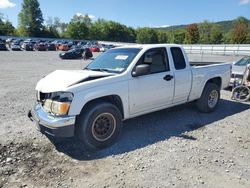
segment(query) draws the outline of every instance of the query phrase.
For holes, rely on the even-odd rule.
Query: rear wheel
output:
[[[196,105],[199,110],[199,111],[208,113],[209,112],[213,112],[216,108],[220,99],[220,89],[218,85],[211,83],[207,83],[204,88],[201,97],[196,101]]]
[[[77,133],[78,137],[86,147],[90,150],[95,150],[104,148],[114,143],[118,136],[121,130],[122,124],[122,116],[120,112],[116,106],[110,103],[104,102],[95,103],[88,105],[86,109],[82,111],[82,112],[77,120]]]

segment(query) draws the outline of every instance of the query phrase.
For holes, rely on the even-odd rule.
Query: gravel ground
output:
[[[79,69],[87,63],[80,60],[63,61],[58,58],[58,52],[0,52],[0,104],[1,108],[0,115],[0,187],[214,187],[250,187],[250,103],[240,103],[230,100],[230,91],[222,91],[222,99],[216,111],[210,114],[199,113],[193,104],[187,104],[153,113],[125,121],[122,134],[117,143],[107,149],[93,153],[86,152],[76,140],[70,139],[60,140],[52,144],[48,138],[37,132],[34,124],[27,117],[27,111],[33,106],[35,99],[35,93],[34,89],[37,82],[41,77],[57,69]],[[231,57],[232,61],[240,57]]]

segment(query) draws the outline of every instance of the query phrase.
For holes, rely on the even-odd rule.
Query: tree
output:
[[[46,19],[46,27],[45,36],[48,37],[58,38],[60,37],[59,32],[60,23],[60,19],[56,17],[55,18],[49,17],[47,21]]]
[[[211,29],[211,36],[210,40],[212,44],[221,44],[223,40],[223,35],[221,29],[218,25],[214,24]]]
[[[11,22],[10,21],[6,21],[3,25],[4,26],[0,27],[0,32],[1,30],[5,33],[2,34],[7,35],[14,35],[15,33],[15,29]]]
[[[116,22],[104,20],[105,19],[98,19],[97,21],[91,24],[90,31],[90,38],[96,40],[116,41],[119,42],[135,42],[136,34],[134,29],[130,27],[128,27],[122,24]]]
[[[157,34],[157,39],[159,43],[168,43],[169,41],[168,40],[168,36],[167,32],[162,31],[158,31]]]
[[[247,42],[248,28],[249,21],[247,19],[243,17],[240,17],[236,19],[234,23],[231,35],[231,42],[237,44],[243,44]]]
[[[125,36],[126,34],[125,41],[123,42],[128,42],[135,43],[136,39],[136,31],[131,27],[126,27],[125,30],[125,34],[126,32]]]
[[[83,23],[88,27],[90,27],[92,23],[90,18],[89,18],[88,14],[85,15],[77,14],[76,15],[75,14],[71,20],[71,22],[79,23]]]
[[[90,38],[96,40],[105,40],[104,37],[104,26],[106,23],[107,22],[103,19],[99,19],[91,25],[90,31],[89,35],[90,33]]]
[[[204,21],[198,25],[200,37],[200,43],[204,44],[208,44],[211,43],[210,39],[211,35],[211,31],[213,26],[213,24],[206,20]]]
[[[23,0],[22,7],[21,11],[18,16],[19,18],[19,33],[20,31],[22,35],[27,36],[37,37],[41,35],[42,34],[44,30],[43,21],[44,21],[43,17],[38,0]]]
[[[179,44],[183,44],[185,39],[185,33],[186,33],[184,29],[178,29],[180,30],[176,30],[174,33],[173,43]]]
[[[107,21],[104,25],[104,39],[108,41],[126,42],[129,40],[131,40],[131,35],[133,35],[133,34],[130,29],[129,30],[126,26],[116,22],[111,21]]]
[[[194,44],[198,43],[200,37],[199,33],[198,26],[197,24],[192,24],[188,26],[186,30],[185,41],[185,43],[190,44]]]
[[[137,34],[136,41],[137,43],[148,44],[158,43],[157,33],[154,29],[146,28],[140,28],[137,30]]]
[[[4,17],[3,14],[0,13],[0,35],[13,35],[15,33],[15,29],[11,22],[7,20],[8,21],[4,21]]]
[[[89,29],[86,23],[85,24],[84,16],[80,15],[81,16],[75,15],[71,20],[67,26],[67,34],[70,38],[79,39],[88,39],[89,37]]]
[[[89,17],[87,13],[83,18],[84,23],[88,26],[86,27],[91,27],[92,21],[90,17]]]

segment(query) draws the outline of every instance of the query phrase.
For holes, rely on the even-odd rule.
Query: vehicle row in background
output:
[[[98,42],[94,41],[82,41],[70,40],[66,41],[62,40],[41,40],[27,39],[25,40],[21,39],[17,39],[9,38],[5,40],[0,39],[0,50],[7,50],[22,51],[20,50],[27,51],[35,51],[33,50],[42,51],[57,51],[55,50],[64,51],[68,51],[74,49],[83,49],[88,48],[93,52],[104,52],[111,48],[114,48],[115,46],[111,44],[112,45],[104,44],[99,44]]]

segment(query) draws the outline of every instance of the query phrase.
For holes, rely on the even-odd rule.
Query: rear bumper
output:
[[[37,127],[41,133],[50,135],[56,137],[72,137],[74,136],[75,122],[76,117],[74,116],[59,117],[53,116],[50,114],[44,111],[41,105],[40,104],[36,104],[33,109],[29,111],[28,116],[31,120],[36,122]]]

